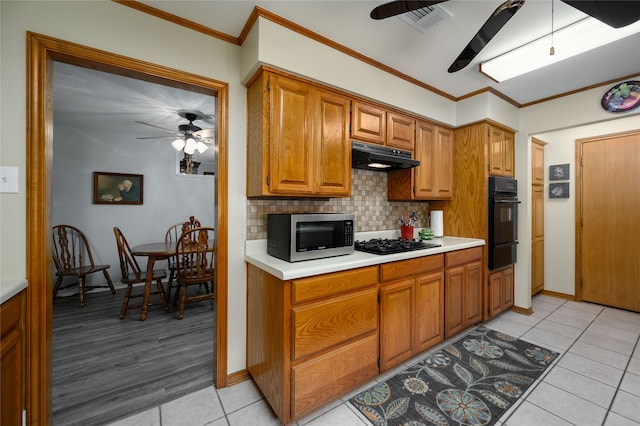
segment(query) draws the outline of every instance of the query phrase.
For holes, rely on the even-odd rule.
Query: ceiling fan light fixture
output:
[[[558,48],[551,55],[549,49],[551,33],[480,64],[480,72],[498,82],[502,82],[602,46],[637,33],[640,29],[640,21],[622,28],[615,29],[591,17],[588,17],[553,32],[553,45]]]
[[[197,141],[196,146],[196,150],[200,153],[202,154],[203,153],[208,149],[207,145],[200,141]]]
[[[185,143],[184,150],[185,153],[191,155],[195,153],[197,145],[195,140],[193,138],[189,137],[190,138],[187,138]]]
[[[186,143],[185,142],[182,138],[178,138],[174,140],[171,145],[177,151],[178,151],[182,150],[185,146]]]

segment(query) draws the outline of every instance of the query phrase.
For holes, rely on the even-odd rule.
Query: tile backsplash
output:
[[[352,198],[335,198],[323,200],[304,199],[266,200],[247,199],[247,240],[266,239],[267,213],[304,213],[308,212],[337,213],[353,213],[355,217],[355,232],[362,232],[399,229],[399,219],[405,211],[411,212],[416,211],[419,220],[415,226],[419,228],[427,226],[428,208],[428,202],[403,202],[387,201],[387,173],[356,169],[352,169]]]

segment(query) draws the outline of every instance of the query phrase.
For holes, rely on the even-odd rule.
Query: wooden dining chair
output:
[[[125,318],[126,313],[129,308],[142,308],[142,303],[134,305],[130,305],[130,299],[135,298],[143,298],[143,294],[136,295],[132,295],[133,285],[146,282],[147,274],[146,270],[141,270],[137,261],[131,253],[131,249],[127,241],[122,232],[118,227],[114,227],[114,232],[116,240],[122,277],[121,282],[127,285],[120,315],[121,320]],[[149,306],[161,304],[167,313],[169,310],[162,283],[162,279],[166,278],[166,271],[163,269],[154,269],[152,279],[156,283],[157,291],[150,293],[153,295],[158,294],[160,298],[160,303],[149,303]]]
[[[70,225],[57,225],[52,228],[53,252],[53,260],[56,270],[56,280],[53,291],[53,298],[64,296],[58,296],[59,290],[77,285],[78,290],[78,294],[63,297],[72,297],[79,296],[80,306],[84,308],[85,302],[85,293],[91,289],[100,288],[109,288],[112,294],[115,294],[115,289],[107,270],[111,266],[107,264],[95,264],[88,240],[82,231],[75,227]],[[107,284],[105,285],[93,285],[89,286],[85,283],[87,275],[102,271]],[[63,286],[64,277],[73,277],[77,279],[77,282],[71,282]]]
[[[187,231],[182,234],[176,245],[176,279],[178,284],[177,293],[180,299],[178,319],[183,319],[186,304],[207,300],[213,300],[215,296],[215,271],[214,267],[215,251],[212,241],[214,233],[214,227],[199,227]],[[196,284],[200,286],[199,295],[188,295],[188,288]]]
[[[200,221],[193,216],[190,216],[188,221],[175,224],[168,229],[165,235],[165,242],[173,244],[176,244],[182,233],[201,226]],[[171,297],[171,293],[175,277],[176,269],[175,261],[176,262],[175,256],[167,259],[168,263],[169,277],[166,294],[168,302]],[[174,307],[177,303],[177,292],[174,301]]]

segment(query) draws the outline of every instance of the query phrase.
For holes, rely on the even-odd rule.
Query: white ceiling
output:
[[[496,83],[478,72],[478,63],[548,32],[551,26],[551,0],[527,0],[525,4],[468,67],[453,74],[446,72],[449,66],[502,0],[451,0],[442,4],[454,17],[441,20],[424,32],[420,32],[398,17],[375,21],[369,17],[370,10],[384,1],[286,0],[252,1],[245,0],[223,1],[153,0],[142,3],[238,38],[255,6],[259,6],[281,17],[332,40],[453,96],[458,97],[490,86],[519,103],[523,104],[630,75],[640,74],[638,51],[640,44],[640,21],[635,23],[639,31],[626,39],[507,82]],[[170,129],[186,123],[176,112],[181,109],[195,109],[214,116],[215,102],[208,96],[56,62],[55,72],[54,115],[56,123],[91,128],[120,129],[135,137],[168,135],[161,130],[135,123],[141,121]],[[554,0],[554,24],[556,28],[585,17],[583,13],[558,0]],[[193,123],[203,128],[213,127],[215,123],[202,121]]]
[[[472,62],[464,69],[452,74],[446,72],[450,65],[491,14],[505,0],[451,0],[440,4],[452,14],[454,18],[441,20],[423,33],[396,17],[376,21],[369,17],[370,10],[386,1],[284,0],[252,1],[244,0],[228,1],[142,0],[145,4],[235,37],[239,36],[254,7],[259,6],[279,16],[352,49],[364,55],[451,95],[458,97],[490,86],[519,103],[523,104],[640,72],[640,63],[637,52],[640,41],[640,22],[636,22],[637,32],[626,39],[524,76],[501,83],[496,83],[478,72],[478,64],[550,32],[552,0],[527,0],[524,5]],[[554,25],[556,29],[583,18],[585,14],[559,0],[553,0],[554,12]]]

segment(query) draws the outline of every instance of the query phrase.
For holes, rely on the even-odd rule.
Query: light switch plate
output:
[[[18,167],[0,166],[0,193],[18,193]]]

